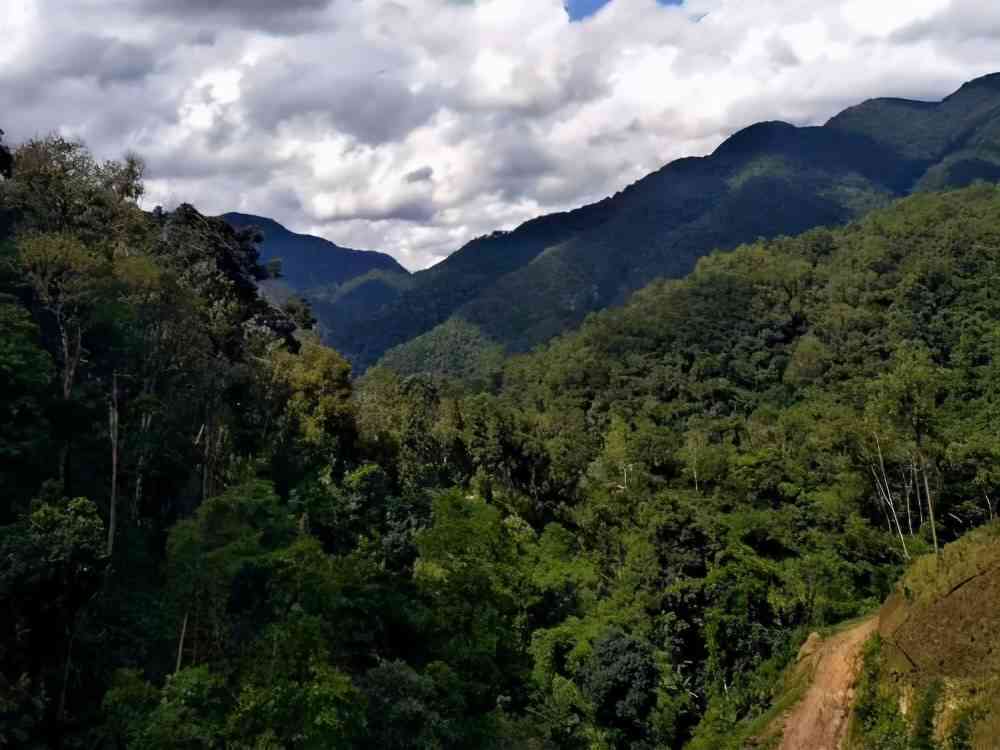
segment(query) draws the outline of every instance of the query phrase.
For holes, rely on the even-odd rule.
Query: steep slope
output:
[[[810,684],[801,700],[784,718],[779,750],[799,750],[805,748],[812,750],[839,750],[846,734],[861,658],[863,644],[877,628],[878,618],[871,618],[852,626],[819,644],[814,651],[803,658],[797,668],[807,667],[812,672]]]
[[[323,238],[295,233],[270,218],[231,212],[220,217],[236,228],[256,227],[262,235],[260,246],[262,264],[280,259],[282,279],[263,282],[264,293],[278,301],[294,293],[309,300],[319,321],[321,331],[328,337],[338,327],[374,315],[381,307],[394,301],[410,282],[410,273],[392,257],[384,253],[343,248]]]
[[[372,318],[361,321],[359,325],[331,336],[328,343],[346,354],[361,370],[377,361],[387,349],[408,342],[447,320],[454,311],[488,291],[498,280],[527,265],[546,249],[599,226],[614,213],[613,199],[606,200],[571,212],[544,216],[525,223],[512,232],[498,232],[475,239],[437,265],[412,275],[413,288]],[[438,348],[438,337],[428,343]]]
[[[972,531],[943,549],[941,556],[926,555],[915,561],[876,615],[850,625],[825,640],[812,633],[785,677],[785,691],[801,696],[763,730],[742,743],[746,747],[776,747],[780,750],[860,750],[871,747],[908,748],[962,748],[992,750],[1000,745],[1000,661],[996,654],[995,634],[1000,621],[1000,525],[996,523]],[[781,709],[782,696],[778,696],[775,710]]]
[[[794,234],[816,226],[842,224],[911,191],[966,185],[977,179],[995,180],[1000,174],[1000,78],[993,76],[973,81],[940,103],[876,99],[843,112],[821,127],[798,128],[781,122],[760,123],[735,134],[708,157],[677,160],[602,202],[568,213],[543,217],[513,230],[474,241],[434,268],[415,275],[413,289],[360,325],[338,333],[331,341],[364,368],[375,362],[386,350],[421,335],[420,352],[452,349],[454,327],[434,328],[453,315],[481,331],[484,342],[513,351],[525,351],[578,324],[590,312],[621,302],[655,277],[680,277],[692,269],[697,259],[715,249],[729,249],[755,238]],[[392,361],[412,363],[419,359],[398,351]],[[431,356],[427,371],[448,358]]]
[[[1000,524],[992,523],[946,546],[939,557],[930,555],[917,560],[880,612],[879,639],[870,647],[866,662],[866,685],[862,684],[855,710],[853,748],[867,747],[893,740],[902,731],[914,736],[922,731],[945,747],[963,747],[987,750],[1000,746],[1000,650],[995,637],[1000,627]]]

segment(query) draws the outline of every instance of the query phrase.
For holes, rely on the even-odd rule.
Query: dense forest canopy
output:
[[[719,748],[740,746],[748,722],[768,708],[778,677],[808,631],[864,613],[885,598],[907,562],[994,518],[1000,473],[1000,298],[1000,190],[990,184],[909,198],[848,227],[761,242],[704,258],[684,280],[658,281],[537,353],[507,360],[496,379],[476,386],[376,368],[353,382],[347,361],[310,334],[308,307],[278,308],[261,298],[258,237],[184,205],[171,212],[141,210],[143,164],[137,156],[101,163],[81,144],[52,135],[16,146],[0,183],[3,231],[0,288],[0,472],[5,490],[0,525],[0,745],[28,748]]]

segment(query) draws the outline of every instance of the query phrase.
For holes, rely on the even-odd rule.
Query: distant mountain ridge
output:
[[[438,264],[382,291],[378,302],[355,307],[353,316],[326,328],[326,341],[349,357],[359,373],[379,361],[404,372],[426,371],[468,376],[469,361],[495,362],[498,358],[480,353],[526,351],[578,325],[589,313],[621,302],[657,277],[683,277],[706,254],[761,238],[796,234],[813,227],[842,225],[911,192],[964,186],[978,179],[1000,180],[1000,73],[971,81],[939,103],[875,98],[843,111],[822,126],[799,127],[783,122],[761,122],[735,133],[708,156],[678,159],[610,197],[577,210],[538,217],[510,231],[477,238]]]
[[[289,285],[297,289],[310,289],[332,283],[340,284],[374,270],[410,275],[408,271],[391,256],[380,252],[346,248],[320,237],[292,232],[276,221],[266,217],[229,211],[221,216],[229,224],[238,228],[253,226],[259,229],[264,237],[260,246],[262,263],[279,258],[282,262],[282,274]]]
[[[262,265],[277,259],[281,264],[281,279],[262,283],[266,295],[279,302],[293,294],[307,299],[312,305],[324,337],[331,337],[334,328],[374,314],[380,308],[397,298],[401,290],[409,286],[410,273],[389,254],[342,247],[324,238],[292,232],[275,220],[266,217],[229,211],[220,217],[236,228],[256,227],[263,237],[260,247]]]

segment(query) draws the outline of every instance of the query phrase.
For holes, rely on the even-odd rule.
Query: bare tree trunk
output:
[[[70,334],[64,317],[61,311],[55,311],[56,319],[59,330],[63,356],[62,390],[63,402],[68,403],[71,399],[73,385],[75,381],[75,373],[81,356],[82,346],[82,328],[78,327],[74,336]],[[65,495],[69,495],[69,473],[70,439],[67,435],[59,449],[59,478]]]
[[[65,400],[69,400],[72,393],[72,388],[75,382],[75,374],[82,356],[82,327],[78,326],[72,335],[61,322],[60,325],[64,360],[63,379],[63,396]]]
[[[896,530],[900,539],[904,557],[907,561],[910,557],[901,526],[889,488],[886,480],[884,487],[873,465],[871,468],[882,503],[891,511],[892,519],[895,523]],[[890,535],[892,532],[892,522],[887,515],[887,521],[889,524]]]
[[[57,321],[60,331],[60,335],[63,357],[62,390],[63,400],[69,400],[71,392],[73,376],[71,349],[69,337],[69,333],[61,316],[57,316]]]
[[[199,642],[198,635],[198,598],[196,593],[195,602],[195,613],[193,625],[192,642],[192,664],[197,664],[198,656],[198,646]]]
[[[59,328],[63,354],[62,393],[63,401],[69,403],[72,387],[72,376],[70,372],[70,349],[68,336],[61,315],[57,315],[57,321]],[[64,494],[68,494],[68,469],[69,447],[69,438],[67,434],[62,441],[59,450],[58,464],[59,468],[59,480]]]
[[[111,397],[109,407],[109,429],[112,451],[111,493],[110,498],[109,521],[107,544],[107,554],[110,558],[113,552],[117,521],[117,493],[119,446],[119,422],[117,376],[117,372],[113,372]]]
[[[915,462],[911,461],[911,474],[913,478],[914,487],[916,494],[916,498],[918,506],[919,518],[919,527],[922,528],[925,522],[923,507],[921,500],[919,474]]]
[[[936,555],[940,553],[937,540],[937,526],[934,520],[934,503],[931,499],[931,487],[930,482],[927,478],[927,461],[921,453],[920,458],[920,466],[924,475],[924,494],[927,499],[927,516],[931,523],[931,537],[934,541],[934,554]]]
[[[908,532],[911,538],[914,536],[911,501],[911,495],[913,488],[912,482],[906,480],[906,476],[904,471],[900,470],[901,481],[904,488],[906,510],[908,525]]]
[[[926,459],[921,456],[921,462],[923,470],[923,479],[928,509],[928,514],[930,522],[935,555],[939,555],[939,548],[933,507],[931,493],[929,487]]]
[[[144,471],[147,458],[148,448],[146,444],[146,436],[151,428],[152,414],[147,410],[142,415],[140,419],[138,444],[139,448],[136,469],[136,475],[132,506],[133,516],[137,518],[142,497],[144,478]],[[144,382],[142,392],[144,397],[151,396],[154,386],[150,378]]]
[[[202,503],[208,498],[208,473],[210,430],[205,421],[199,430],[194,442],[195,447],[201,445],[202,438],[205,441],[202,447],[203,460],[202,465],[202,477],[201,481],[202,487]]]
[[[899,536],[905,559],[909,560],[910,556],[906,544],[905,539],[898,516],[896,511],[895,504],[887,474],[883,455],[877,434],[874,434],[878,452],[881,472],[881,484],[878,475],[872,466],[872,472],[875,478],[877,486],[880,486],[884,501],[891,511]]]
[[[175,674],[179,671],[182,665],[183,650],[184,648],[188,622],[189,612],[185,612],[182,624],[177,653],[175,667]]]
[[[68,495],[68,475],[69,453],[69,443],[68,438],[62,440],[59,449],[58,456],[59,484],[62,486],[64,495]]]
[[[68,642],[61,689],[57,716],[60,721],[65,717],[65,712],[67,699],[68,683],[71,666],[72,651],[76,634],[76,625],[74,619],[74,624],[69,633],[70,637]]]
[[[138,457],[136,469],[136,477],[132,503],[132,511],[133,517],[138,518],[143,489],[143,472],[146,458],[144,451]]]
[[[983,491],[984,498],[986,501],[988,509],[989,519],[991,521],[995,519],[995,513],[993,503],[988,493]]]
[[[887,524],[887,529],[891,537],[893,533],[892,521],[885,507],[884,501],[881,500],[881,494],[879,497],[880,499],[879,506],[882,511]]]
[[[209,432],[206,436],[203,454],[202,489],[202,502],[206,501],[209,495],[210,455],[210,445],[211,437]]]

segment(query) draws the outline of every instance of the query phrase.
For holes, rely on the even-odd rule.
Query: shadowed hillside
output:
[[[293,294],[309,301],[319,321],[321,332],[330,338],[336,328],[370,316],[397,298],[401,290],[409,286],[409,272],[390,256],[383,253],[344,248],[320,237],[295,233],[269,218],[239,213],[227,213],[220,217],[236,228],[255,227],[263,240],[259,243],[262,264],[280,260],[281,278],[264,281],[262,285],[265,295],[282,303]]]

